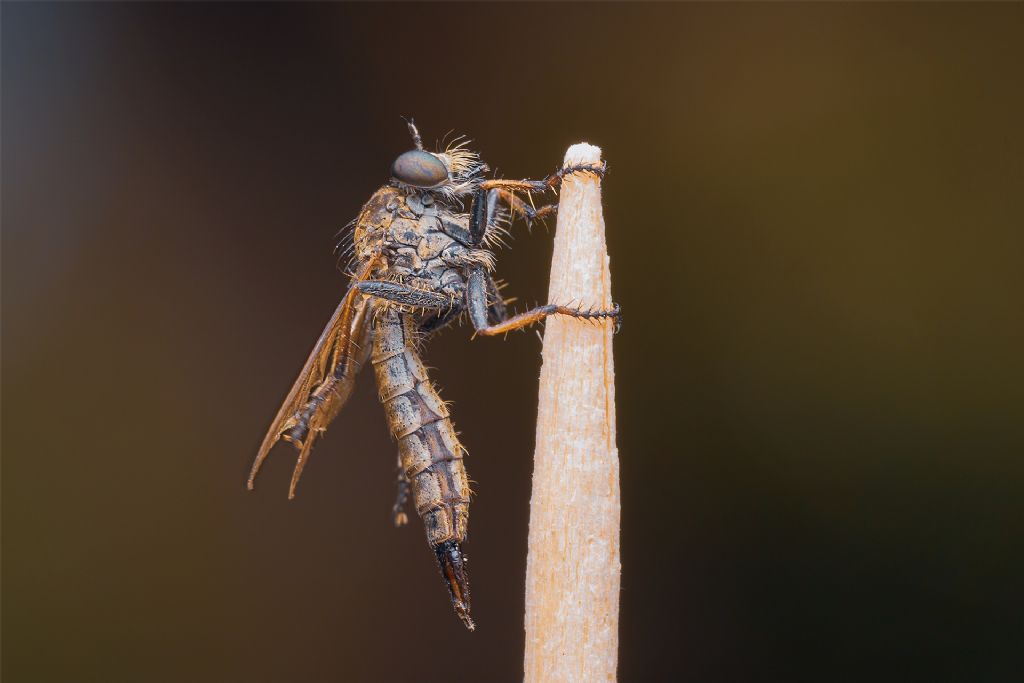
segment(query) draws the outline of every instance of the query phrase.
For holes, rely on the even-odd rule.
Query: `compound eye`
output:
[[[448,180],[448,172],[443,162],[434,155],[422,150],[411,150],[400,155],[392,165],[391,173],[392,177],[401,182],[419,188],[431,188],[442,184]]]

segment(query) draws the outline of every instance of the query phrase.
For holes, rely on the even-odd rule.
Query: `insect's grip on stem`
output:
[[[604,317],[591,324],[574,317],[552,316],[546,323],[541,374],[536,453],[531,503],[526,591],[526,644],[524,665],[526,681],[606,681],[615,679],[617,660],[619,576],[619,498],[618,457],[615,441],[614,377],[612,342],[618,311],[613,316]],[[601,203],[601,179],[604,171],[599,148],[584,143],[572,146],[565,155],[548,302],[582,301],[599,309],[612,310],[610,276]]]

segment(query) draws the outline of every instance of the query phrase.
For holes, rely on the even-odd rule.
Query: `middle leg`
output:
[[[510,317],[506,313],[492,323],[492,314],[495,312],[488,296],[488,291],[497,291],[489,272],[478,266],[470,272],[466,295],[470,319],[477,333],[487,336],[492,336],[523,328],[540,321],[551,315],[560,314],[580,319],[592,320],[609,318],[620,321],[620,310],[617,304],[607,310],[585,309],[555,304],[547,304]]]

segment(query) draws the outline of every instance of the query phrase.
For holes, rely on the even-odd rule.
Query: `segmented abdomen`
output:
[[[391,309],[378,310],[374,323],[374,338],[372,360],[376,373],[379,392],[392,433],[398,442],[401,463],[410,482],[417,512],[423,520],[429,544],[434,547],[448,540],[462,541],[467,534],[469,491],[468,479],[463,463],[463,451],[452,426],[447,408],[430,383],[415,346],[415,321],[413,316]]]

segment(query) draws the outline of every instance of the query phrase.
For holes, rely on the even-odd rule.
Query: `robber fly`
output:
[[[299,451],[288,491],[291,498],[314,443],[350,397],[357,374],[368,358],[375,370],[379,395],[399,451],[399,489],[393,512],[396,526],[408,521],[403,509],[410,492],[445,581],[456,613],[469,630],[475,629],[470,614],[470,592],[462,544],[466,538],[470,490],[463,460],[465,452],[454,431],[448,408],[428,379],[419,351],[428,335],[467,315],[477,334],[495,335],[522,328],[555,313],[586,319],[619,318],[618,306],[604,311],[549,304],[510,317],[492,274],[495,258],[492,250],[512,217],[532,221],[554,214],[556,205],[536,208],[516,194],[556,189],[567,172],[604,174],[604,167],[581,166],[564,169],[541,180],[483,179],[488,167],[462,143],[449,145],[444,151],[426,152],[414,123],[407,123],[415,148],[400,155],[391,166],[390,180],[367,200],[354,223],[352,235],[351,283],[271,425],[259,449],[248,480],[249,489],[273,445],[282,437]],[[459,212],[470,198],[469,213]]]

